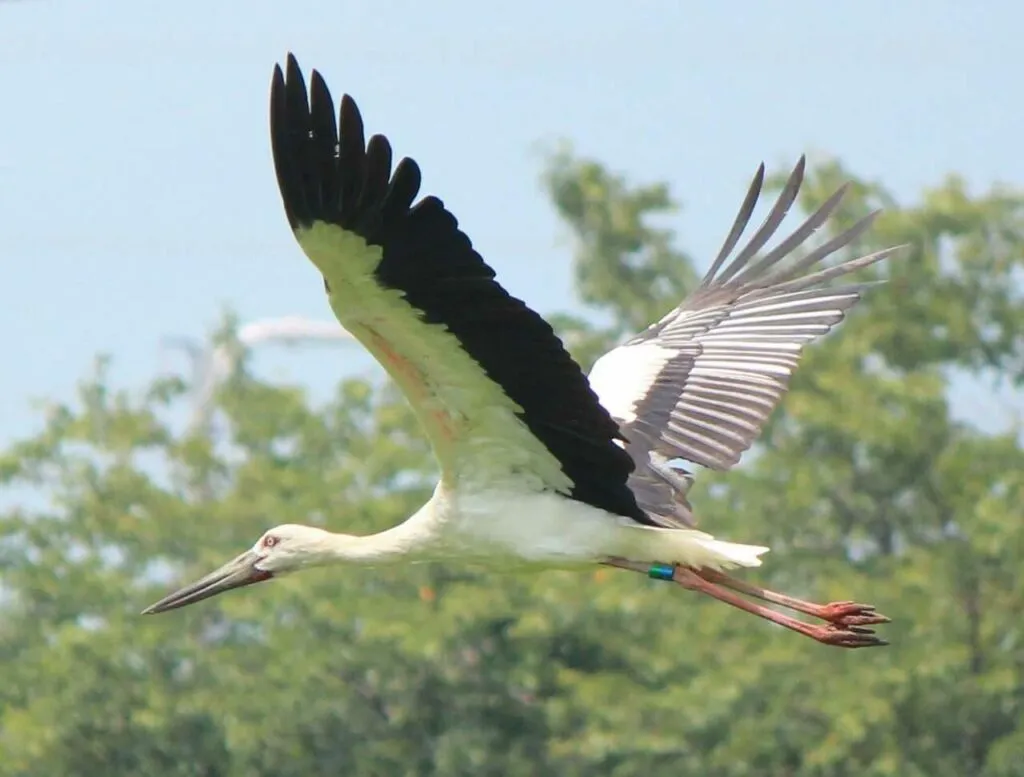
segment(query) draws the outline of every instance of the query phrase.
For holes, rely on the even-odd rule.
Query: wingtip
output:
[[[352,96],[347,93],[343,93],[340,103],[341,112],[353,112],[358,113],[358,108],[356,102]]]
[[[283,65],[279,62],[275,63],[272,75],[272,84],[276,85],[284,86],[297,78],[301,79],[301,69],[297,59],[293,52],[288,51],[285,56]]]
[[[296,88],[305,94],[306,86],[304,77],[297,59],[293,53],[289,52],[286,59],[285,80],[287,84],[295,84]]]
[[[786,188],[792,187],[798,189],[802,185],[806,172],[806,154],[801,154],[798,159],[786,183]]]

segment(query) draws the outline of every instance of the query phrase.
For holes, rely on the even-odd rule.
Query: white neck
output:
[[[405,522],[382,532],[365,536],[331,533],[326,533],[322,541],[322,550],[325,563],[341,562],[348,563],[379,564],[393,563],[403,560],[409,561],[426,554],[430,546],[436,543],[437,537],[431,502],[430,501]]]

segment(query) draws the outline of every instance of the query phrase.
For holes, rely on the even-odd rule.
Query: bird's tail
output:
[[[671,529],[647,527],[636,527],[633,539],[634,548],[630,559],[655,563],[672,563],[699,568],[705,568],[718,571],[739,567],[758,567],[762,563],[760,556],[768,551],[768,547],[734,543],[717,539],[707,533],[692,529]]]
[[[707,553],[710,558],[709,562],[705,562],[702,566],[717,569],[724,569],[734,567],[759,567],[762,563],[760,556],[768,551],[769,547],[742,544],[719,540],[707,534],[695,531],[691,533],[702,536],[693,538],[693,543]]]

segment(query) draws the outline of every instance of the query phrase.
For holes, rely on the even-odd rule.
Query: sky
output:
[[[331,320],[319,279],[294,242],[282,211],[272,167],[267,126],[267,101],[272,67],[293,50],[305,69],[319,68],[338,98],[345,91],[357,98],[369,131],[386,133],[399,155],[415,156],[424,171],[424,192],[440,195],[509,290],[542,312],[579,309],[571,289],[570,246],[540,187],[541,148],[562,138],[635,181],[667,180],[685,208],[673,221],[682,245],[705,264],[718,248],[758,162],[790,166],[803,151],[837,155],[858,175],[882,181],[905,201],[956,169],[978,193],[997,182],[1024,187],[1024,103],[1022,99],[1024,4],[989,0],[982,11],[961,0],[777,0],[762,3],[581,0],[519,0],[515,3],[283,0],[141,2],[137,0],[0,0],[0,322],[3,374],[0,383],[0,446],[31,432],[42,422],[32,398],[69,398],[99,351],[113,355],[116,382],[139,387],[169,364],[160,342],[167,336],[204,337],[230,308],[244,321],[290,314]],[[330,351],[274,352],[259,362],[272,376],[326,387],[370,362],[355,345]]]

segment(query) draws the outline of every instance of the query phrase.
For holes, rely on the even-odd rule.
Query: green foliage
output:
[[[696,277],[690,258],[673,247],[674,233],[651,222],[675,211],[677,207],[664,183],[631,187],[623,176],[611,173],[598,162],[575,157],[567,146],[562,146],[549,156],[543,181],[559,214],[572,230],[575,241],[573,261],[578,293],[586,304],[611,316],[608,334],[619,335],[640,331],[673,306],[695,285]]]
[[[828,649],[676,588],[618,571],[502,578],[474,569],[417,565],[394,571],[323,569],[230,594],[169,615],[141,618],[136,614],[177,580],[203,573],[248,546],[270,525],[292,520],[366,532],[382,529],[409,513],[428,496],[435,468],[411,413],[394,390],[361,380],[344,381],[324,405],[313,405],[300,387],[267,384],[242,363],[218,395],[212,434],[182,431],[177,421],[189,387],[179,379],[161,379],[135,392],[111,387],[102,359],[71,404],[49,407],[40,433],[0,453],[0,480],[12,495],[0,517],[0,777],[59,775],[246,777],[308,775],[706,775],[1009,777],[1024,774],[1024,521],[1024,458],[1017,428],[991,435],[954,420],[949,397],[952,375],[973,374],[1019,382],[1022,375],[1024,196],[1006,190],[972,196],[954,177],[901,206],[879,185],[856,181],[834,230],[882,203],[889,209],[858,251],[906,241],[907,252],[873,272],[891,282],[873,289],[837,333],[811,351],[755,454],[731,474],[702,473],[693,500],[703,525],[721,537],[773,546],[755,580],[812,599],[869,601],[894,618],[889,649],[850,652]],[[653,226],[673,205],[665,185],[636,186],[564,148],[551,159],[544,178],[559,214],[574,233],[579,294],[611,321],[601,328],[584,319],[554,318],[580,360],[588,363],[616,338],[664,314],[698,276],[669,231]],[[810,209],[851,173],[830,161],[810,171],[802,205]]]

